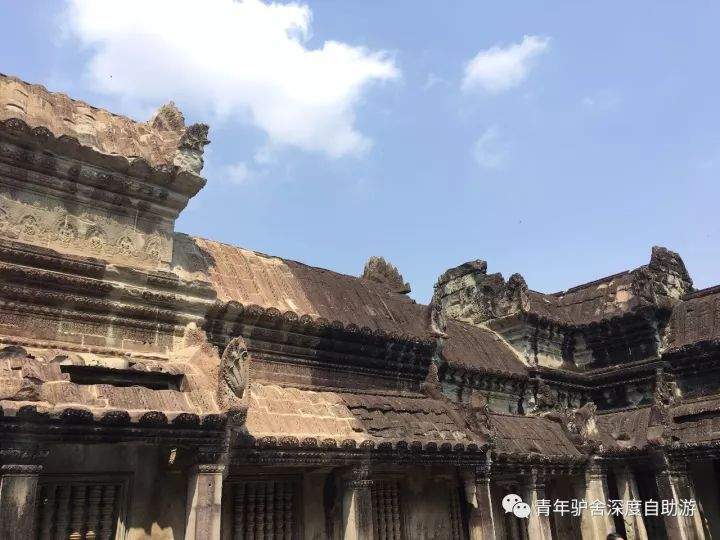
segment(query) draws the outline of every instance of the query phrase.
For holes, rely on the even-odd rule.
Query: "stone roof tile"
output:
[[[448,338],[445,342],[442,351],[442,355],[449,365],[471,370],[504,374],[523,376],[527,375],[527,367],[504,341],[496,334],[488,330],[459,321],[448,320],[446,331]]]
[[[319,392],[252,383],[250,387],[250,405],[246,426],[249,434],[255,438],[291,436],[300,439],[311,437],[330,437],[339,442],[348,439],[358,442],[367,441],[425,441],[473,443],[480,445],[480,439],[454,422],[444,405],[423,396],[381,396],[366,394]],[[267,403],[271,401],[284,403],[291,402],[290,406]]]
[[[559,424],[550,420],[539,417],[492,413],[491,420],[496,439],[497,450],[501,452],[522,454],[535,453],[541,453],[548,456],[576,457],[582,455],[566,435]]]
[[[306,315],[317,319],[321,318],[360,328],[366,327],[372,330],[424,339],[430,337],[428,307],[416,303],[405,295],[393,292],[383,284],[292,261],[213,241],[176,234],[173,261],[174,270],[180,277],[209,281],[215,289],[220,300],[238,302],[246,306],[257,305],[263,308],[274,308],[283,313],[290,311],[300,316]]]
[[[0,74],[0,121],[12,119],[22,120],[31,128],[46,128],[56,137],[66,136],[76,140],[82,145],[90,147],[102,154],[117,155],[130,159],[141,158],[152,166],[172,165],[182,138],[186,130],[181,112],[174,110],[175,122],[152,121],[141,123],[73,99],[64,94],[51,92],[41,85],[31,84],[14,77]]]

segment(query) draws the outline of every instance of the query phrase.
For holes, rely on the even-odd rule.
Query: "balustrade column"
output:
[[[594,501],[598,501],[604,505],[610,499],[605,471],[598,463],[590,462],[582,476],[576,478],[575,484],[576,488],[576,498],[583,499],[587,502],[588,507],[582,511],[580,518],[582,540],[606,540],[607,534],[614,532],[614,523],[607,508],[593,512],[591,506]]]
[[[689,476],[685,463],[679,462],[672,462],[663,455],[660,459],[661,464],[656,473],[656,480],[660,502],[668,500],[673,509],[663,514],[668,540],[705,540],[706,536],[693,484]],[[695,501],[694,515],[682,515],[689,513],[681,510],[683,506],[683,501]]]
[[[42,466],[37,464],[5,464],[0,467],[0,540],[13,540],[19,538],[34,538],[36,534],[36,502],[38,482]]]
[[[478,467],[471,473],[464,476],[464,490],[466,499],[470,506],[469,519],[469,532],[470,540],[494,540],[496,536],[491,488],[490,462]]]
[[[373,482],[368,478],[369,470],[367,466],[360,466],[352,470],[350,476],[344,480],[343,507],[343,540],[374,540],[374,532],[372,514],[372,496],[371,489]]]
[[[538,506],[538,501],[546,499],[545,492],[545,481],[544,474],[540,470],[533,469],[526,478],[526,482],[524,488],[524,494],[523,501],[530,505],[531,512],[528,518],[528,537],[533,540],[552,540],[551,526],[549,516],[539,514],[537,510]]]
[[[225,470],[225,465],[217,463],[199,464],[193,466],[190,471],[188,485],[185,540],[219,540],[221,529],[221,510],[223,477]]]
[[[619,498],[624,501],[627,510],[627,501],[640,501],[640,496],[635,477],[632,471],[627,465],[623,465],[614,470]],[[631,512],[627,512],[623,518],[625,527],[626,540],[648,540],[648,536],[642,515],[631,515]]]

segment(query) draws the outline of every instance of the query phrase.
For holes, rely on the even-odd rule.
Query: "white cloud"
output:
[[[466,64],[462,87],[463,91],[471,91],[481,89],[489,93],[498,93],[520,85],[527,77],[535,58],[548,49],[550,38],[526,35],[520,43],[510,45],[504,48],[496,46],[481,51]]]
[[[93,50],[87,69],[95,89],[118,96],[139,106],[158,105],[172,98],[185,105],[226,118],[248,120],[266,132],[272,144],[294,146],[309,151],[320,151],[334,157],[361,153],[371,147],[371,141],[355,127],[356,108],[364,90],[373,82],[397,79],[400,73],[393,60],[386,52],[369,50],[336,41],[326,41],[316,49],[309,46],[312,14],[307,6],[299,4],[264,3],[258,0],[69,0],[67,18],[72,33]]]
[[[494,125],[485,130],[481,136],[476,141],[473,148],[474,157],[477,163],[484,168],[493,169],[499,169],[504,163],[508,154],[508,146],[501,140],[499,131]]]
[[[604,90],[593,93],[593,94],[584,96],[581,101],[582,105],[587,109],[602,112],[607,112],[616,109],[620,103],[620,96],[615,90]]]
[[[229,181],[234,184],[242,185],[249,181],[251,174],[247,165],[243,162],[237,162],[237,163],[224,167],[224,172],[223,176]]]
[[[427,91],[441,83],[445,82],[443,78],[433,73],[429,73],[423,85],[423,90]]]

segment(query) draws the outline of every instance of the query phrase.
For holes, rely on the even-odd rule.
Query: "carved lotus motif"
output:
[[[134,245],[132,239],[128,236],[123,236],[118,240],[117,244],[118,252],[124,255],[131,255],[134,249]]]
[[[27,215],[21,219],[20,224],[20,232],[27,236],[36,236],[39,232],[40,228],[37,219],[31,215]]]
[[[160,238],[156,236],[148,240],[145,247],[145,252],[149,258],[156,261],[160,260],[161,256],[161,242]]]
[[[61,243],[68,244],[72,242],[76,239],[77,235],[75,228],[71,225],[67,223],[64,223],[59,225],[58,232],[58,238]]]
[[[97,252],[102,252],[107,244],[107,239],[105,234],[101,228],[97,227],[92,227],[87,234],[87,242],[91,249]]]

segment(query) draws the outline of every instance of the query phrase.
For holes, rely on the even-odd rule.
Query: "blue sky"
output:
[[[204,173],[209,183],[178,219],[178,230],[358,276],[368,256],[383,255],[400,269],[418,301],[428,302],[436,277],[447,268],[477,257],[488,261],[489,272],[522,273],[532,289],[551,292],[646,263],[654,243],[681,253],[699,288],[718,283],[720,141],[719,4],[710,2],[513,2],[323,1],[271,6],[248,0],[240,9],[228,0],[177,3],[171,13],[166,3],[74,0],[70,3],[1,1],[5,30],[0,37],[0,70],[143,121],[162,103],[174,98],[189,121],[206,121],[212,126]]]

